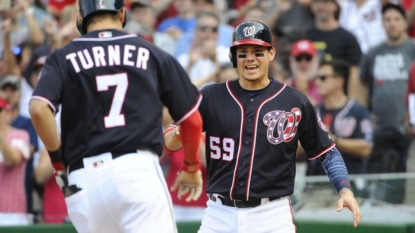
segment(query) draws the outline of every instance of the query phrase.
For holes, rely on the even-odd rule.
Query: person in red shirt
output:
[[[411,65],[410,69],[408,82],[407,97],[407,101],[408,109],[407,116],[405,120],[405,124],[407,132],[412,136],[415,137],[415,60]]]
[[[171,198],[172,196],[173,208],[174,212],[176,221],[201,221],[203,215],[206,208],[206,204],[208,200],[208,195],[202,195],[206,193],[206,185],[203,186],[202,194],[198,200],[190,202],[186,200],[187,194],[178,199],[178,194],[179,190],[174,191],[170,190]],[[168,171],[166,177],[166,182],[168,187],[172,187],[178,172],[181,168],[183,162],[184,156],[184,152],[183,148],[179,148],[175,151],[171,151],[165,147],[165,152],[162,158],[160,159],[162,164],[168,165]],[[203,182],[205,185],[207,182],[207,173],[206,166],[204,138],[202,138],[200,148],[200,155],[202,167],[201,169]],[[171,124],[164,132],[165,137],[173,137],[173,140],[180,140],[180,127],[173,124]]]
[[[402,0],[402,3],[407,12],[408,24],[408,35],[415,38],[415,1],[411,0]]]

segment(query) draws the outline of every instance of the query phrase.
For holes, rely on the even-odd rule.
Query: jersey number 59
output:
[[[227,161],[232,161],[234,156],[234,146],[235,144],[233,139],[231,138],[223,138],[221,143],[221,141],[219,137],[210,136],[209,141],[210,149],[210,153],[211,159],[219,160],[221,159]]]

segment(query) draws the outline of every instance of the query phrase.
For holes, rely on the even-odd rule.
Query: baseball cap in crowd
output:
[[[74,4],[78,1],[76,0],[48,0],[47,5],[48,3],[48,6],[52,7],[60,12],[61,11],[68,5]]]
[[[388,4],[384,4],[382,8],[382,15],[384,15],[386,11],[390,9],[394,9],[397,10],[406,20],[406,12],[403,6],[400,4],[386,3]]]
[[[317,50],[315,48],[313,44],[310,40],[301,40],[299,41],[298,41],[292,45],[291,54],[294,57],[296,57],[302,54],[306,54],[312,56],[316,55],[317,54]]]
[[[40,56],[39,59],[38,57],[34,63],[33,68],[35,69],[39,67],[40,66],[44,66],[47,58],[47,56]]]
[[[0,89],[2,90],[7,86],[11,86],[14,90],[18,90],[19,88],[19,78],[15,75],[7,75],[3,77],[2,77],[0,81]]]

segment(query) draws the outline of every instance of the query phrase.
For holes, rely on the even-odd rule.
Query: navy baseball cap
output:
[[[393,9],[397,10],[406,20],[406,12],[403,6],[400,4],[387,3],[382,6],[382,15],[384,15],[386,11],[391,10],[389,9]]]

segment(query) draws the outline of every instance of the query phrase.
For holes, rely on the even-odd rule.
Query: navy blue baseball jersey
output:
[[[66,46],[53,52],[48,58],[37,86],[31,99],[40,99],[47,102],[56,114],[59,105],[62,104],[61,125],[62,151],[65,165],[73,164],[85,157],[94,156],[106,152],[121,153],[145,149],[149,149],[161,156],[163,148],[163,141],[161,124],[162,110],[163,105],[167,106],[174,121],[181,123],[192,112],[197,110],[201,97],[198,91],[191,83],[185,71],[175,59],[160,49],[134,35],[130,35],[117,30],[94,31],[74,40]]]
[[[364,107],[352,100],[348,100],[345,106],[339,109],[326,109],[323,105],[317,106],[317,111],[321,117],[323,124],[330,128],[330,132],[340,138],[362,139],[366,140],[368,144],[372,144],[372,139],[373,129],[370,114]],[[349,173],[350,174],[362,174],[367,172],[366,163],[366,158],[360,158],[355,155],[341,152]],[[310,170],[308,175],[325,175],[326,173],[320,164],[314,163],[312,168],[307,168]]]
[[[221,84],[213,84],[205,87],[201,90],[203,97],[199,110],[203,119],[203,126],[206,133],[206,153],[208,174],[207,193],[217,193],[231,199],[250,199],[287,196],[293,193],[296,168],[296,153],[299,139],[310,159],[316,158],[333,148],[334,144],[326,131],[308,98],[300,92],[277,81],[271,81],[267,87],[254,93],[244,90],[240,85],[238,79]]]

